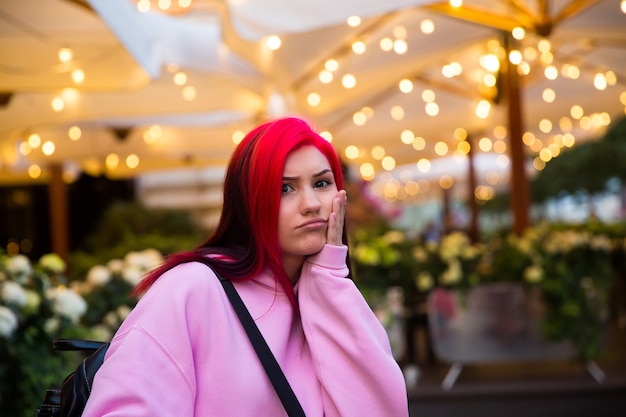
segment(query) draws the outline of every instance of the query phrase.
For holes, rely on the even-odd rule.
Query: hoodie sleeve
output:
[[[321,252],[309,258],[304,264],[298,287],[298,300],[304,332],[312,353],[315,368],[321,383],[324,407],[326,417],[368,416],[373,417],[408,417],[407,390],[401,370],[392,355],[387,334],[352,280],[346,278],[348,271],[345,262],[348,247],[327,245]]]

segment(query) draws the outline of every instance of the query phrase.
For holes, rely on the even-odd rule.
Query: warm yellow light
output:
[[[438,141],[435,145],[434,150],[437,155],[441,156],[445,156],[448,152],[449,149],[448,144],[442,141]]]
[[[398,54],[401,55],[407,52],[408,48],[408,46],[407,42],[403,39],[396,39],[393,43],[393,47],[394,51]]]
[[[143,134],[143,139],[145,143],[150,144],[155,142],[161,137],[162,133],[162,128],[158,125],[152,125],[151,127],[146,130]]]
[[[83,70],[81,69],[74,69],[76,70],[72,71],[71,76],[72,80],[77,84],[81,84],[84,82],[85,78],[85,74]]]
[[[60,97],[55,97],[51,102],[51,106],[54,111],[59,112],[63,110],[65,106],[65,104],[64,100]]]
[[[414,86],[412,81],[408,79],[402,79],[399,83],[399,88],[401,92],[405,93],[409,93],[413,91]]]
[[[334,59],[330,59],[325,62],[325,69],[332,72],[336,71],[339,67],[339,66],[338,62]]]
[[[171,0],[158,0],[158,7],[162,10],[167,10],[171,7],[172,3]]]
[[[142,12],[146,12],[150,10],[151,6],[151,1],[149,0],[139,0],[137,3],[137,7],[138,11]]]
[[[545,39],[540,40],[538,44],[537,49],[541,52],[547,52],[551,50],[551,45],[550,41],[544,38]]]
[[[434,102],[436,97],[435,92],[429,89],[425,89],[422,93],[421,95],[422,99],[427,103],[432,102]]]
[[[282,41],[280,37],[276,35],[271,35],[265,40],[265,44],[267,48],[274,51],[279,49],[282,43]]]
[[[506,137],[507,133],[507,129],[505,126],[499,125],[500,126],[496,126],[493,131],[494,136],[498,139],[503,139]]]
[[[545,168],[546,164],[545,162],[540,159],[542,158],[537,157],[533,159],[533,166],[537,171],[541,171]]]
[[[390,156],[387,156],[382,159],[381,164],[384,169],[388,171],[390,171],[394,169],[396,165],[396,162],[394,158]]]
[[[496,84],[497,80],[494,74],[489,73],[485,73],[483,77],[483,83],[488,87],[494,87]]]
[[[583,117],[584,113],[584,112],[583,108],[579,105],[573,105],[570,110],[570,114],[572,117],[573,118],[579,120]]]
[[[127,156],[126,160],[126,164],[128,168],[133,169],[137,168],[139,164],[139,157],[135,154],[131,154]]]
[[[552,65],[548,65],[544,70],[544,74],[546,78],[550,80],[555,80],[557,77],[558,79],[558,70]]]
[[[480,57],[479,62],[479,63],[484,69],[493,73],[497,72],[500,68],[500,64],[499,60],[497,56],[493,54],[488,54]]]
[[[471,146],[469,142],[465,141],[461,141],[457,143],[457,152],[462,153],[460,154],[466,155],[470,152],[471,148]]]
[[[19,153],[24,156],[26,156],[30,154],[32,150],[31,146],[25,141],[24,141],[19,144]]]
[[[32,179],[36,179],[40,177],[42,172],[41,167],[40,169],[39,165],[33,164],[34,165],[30,165],[28,169],[28,174]]]
[[[401,39],[406,39],[407,35],[407,31],[405,27],[403,26],[395,26],[393,30],[393,33],[394,37]]]
[[[460,128],[456,128],[453,133],[454,138],[458,141],[463,141],[467,139],[468,135],[467,130],[459,127]]]
[[[431,167],[431,163],[428,159],[424,158],[421,158],[417,163],[417,167],[419,171],[425,173],[430,171]]]
[[[493,148],[496,153],[503,154],[507,151],[507,145],[505,141],[503,140],[496,140],[493,145]]]
[[[401,132],[400,138],[403,144],[412,144],[415,138],[415,137],[414,133],[410,130],[406,129]]]
[[[454,182],[453,178],[449,175],[444,175],[440,177],[439,181],[439,185],[444,189],[448,189],[452,187],[454,183]]]
[[[426,145],[426,141],[423,137],[417,136],[415,136],[413,141],[412,143],[412,147],[416,150],[422,150],[424,149]]]
[[[425,19],[420,22],[420,30],[425,34],[431,34],[435,31],[435,26],[433,21],[429,19]]]
[[[331,83],[334,77],[332,72],[328,70],[325,69],[320,72],[319,77],[320,82],[324,83],[325,84]]]
[[[507,155],[501,154],[496,158],[496,165],[501,168],[505,168],[509,166],[510,160]]]
[[[81,138],[82,134],[82,130],[77,126],[73,126],[68,129],[68,134],[69,138],[73,141],[79,140]]]
[[[38,134],[34,133],[28,136],[28,143],[31,148],[34,149],[40,146],[42,141],[40,136]]]
[[[349,16],[347,20],[347,24],[351,27],[356,27],[360,25],[361,23],[361,18],[358,16]]]
[[[365,52],[366,48],[365,44],[361,41],[355,41],[352,45],[352,50],[357,54],[362,54]]]
[[[245,133],[244,132],[240,130],[236,130],[232,135],[231,138],[232,142],[236,145],[237,145],[244,139],[245,135]]]
[[[370,163],[364,163],[359,167],[359,171],[362,178],[366,180],[370,180],[374,178],[375,170],[372,164]]]
[[[356,79],[354,75],[350,74],[345,74],[342,78],[342,84],[344,88],[350,89],[356,86]]]
[[[597,73],[594,78],[594,87],[597,89],[601,91],[606,89],[607,87],[607,81],[604,74],[600,73]]]
[[[432,102],[426,104],[425,109],[426,114],[432,117],[438,115],[439,111],[439,107],[436,103]]]
[[[403,107],[399,106],[393,106],[390,111],[391,116],[393,120],[399,121],[403,119],[404,119],[405,113]]]
[[[186,84],[187,82],[187,75],[183,72],[182,71],[176,73],[173,78],[175,84],[181,86]]]
[[[518,50],[512,50],[509,54],[509,60],[512,64],[517,65],[521,63],[522,61],[522,53]]]
[[[319,133],[320,136],[330,143],[333,139],[332,134],[328,131],[323,131]]]
[[[548,51],[541,53],[540,60],[544,65],[549,65],[553,63],[554,59],[554,57],[552,53]]]
[[[197,96],[197,91],[195,87],[191,86],[185,86],[182,91],[182,94],[185,101],[194,101]]]
[[[69,48],[61,48],[58,53],[58,57],[60,62],[66,63],[71,61],[73,57],[73,50]]]
[[[565,133],[562,138],[563,145],[566,147],[570,148],[574,146],[576,141],[576,140],[573,134],[569,133]]]
[[[192,0],[178,0],[178,3],[181,8],[187,8],[191,6],[191,4]]]
[[[550,88],[545,88],[542,94],[542,96],[543,100],[548,103],[553,103],[556,97],[556,94],[554,90]]]
[[[347,158],[352,160],[357,158],[358,157],[360,152],[358,147],[354,145],[350,145],[345,149],[344,154],[345,154]]]
[[[491,108],[491,104],[486,100],[480,100],[480,101],[477,105],[475,110],[475,114],[480,118],[482,119],[486,119],[489,115]]]
[[[312,93],[310,93],[307,97],[307,102],[310,106],[314,107],[319,105],[321,101],[321,98],[319,94],[314,92]]]
[[[366,123],[367,119],[367,117],[362,111],[358,111],[353,114],[353,123],[357,126],[362,126]]]
[[[372,157],[376,160],[382,160],[385,156],[386,153],[384,148],[383,147],[378,145],[372,148],[371,153]]]
[[[462,6],[463,1],[461,0],[449,0],[449,3],[451,7],[457,8]]]
[[[117,168],[119,164],[119,157],[116,153],[112,153],[106,156],[105,162],[106,168],[109,170],[113,170]]]
[[[512,35],[514,39],[520,40],[524,39],[525,35],[525,31],[524,28],[520,27],[517,27],[512,30]]]
[[[486,137],[484,137],[479,140],[478,146],[480,150],[484,152],[488,152],[492,150],[493,144],[490,138]]]
[[[381,49],[382,50],[386,52],[391,51],[393,48],[393,40],[389,38],[384,38],[380,41],[379,45]]]
[[[552,123],[550,120],[546,119],[542,119],[539,124],[539,129],[544,133],[549,133],[552,129]]]

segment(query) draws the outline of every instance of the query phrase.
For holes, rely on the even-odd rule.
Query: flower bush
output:
[[[139,251],[132,251],[125,255],[123,259],[114,259],[109,261],[104,265],[93,265],[88,271],[84,279],[72,281],[71,287],[86,300],[89,307],[82,320],[82,324],[89,329],[92,338],[104,341],[108,341],[137,302],[131,296],[132,289],[136,286],[146,273],[163,262],[162,254],[153,248]]]
[[[52,351],[52,341],[59,337],[82,337],[80,321],[87,310],[87,304],[84,298],[67,286],[65,274],[65,264],[61,258],[54,254],[44,255],[35,265],[24,255],[0,255],[0,381],[0,414],[8,416],[34,415],[35,409],[42,399],[46,389],[58,384],[68,372],[68,366],[77,361],[69,355],[55,355]]]
[[[414,293],[406,299],[409,303],[416,299],[415,293],[424,297],[433,289],[439,287],[463,291],[481,283],[502,282],[515,282],[529,289],[539,290],[547,307],[542,323],[544,335],[550,340],[570,339],[574,343],[581,359],[595,358],[600,352],[609,312],[609,298],[616,274],[624,264],[624,239],[626,235],[620,227],[600,227],[596,224],[576,226],[541,225],[529,228],[521,237],[510,233],[497,234],[482,242],[472,243],[465,233],[458,231],[443,236],[439,242],[426,242],[417,237],[413,238],[399,231],[378,232],[370,234],[360,231],[354,235],[352,251],[356,281],[366,292],[379,288],[402,285],[406,294]],[[395,236],[391,241],[389,235]]]

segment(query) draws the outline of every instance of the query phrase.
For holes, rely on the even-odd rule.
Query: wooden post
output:
[[[50,212],[50,225],[52,252],[56,253],[67,262],[69,257],[69,232],[67,192],[67,188],[63,178],[63,170],[61,164],[54,164],[49,167],[50,171],[49,196]]]
[[[525,160],[523,138],[523,122],[519,75],[517,71],[517,65],[512,64],[508,58],[513,40],[511,34],[507,33],[504,37],[504,43],[507,56],[503,63],[503,94],[507,108],[508,128],[510,140],[511,172],[510,201],[513,218],[513,231],[519,236],[529,227],[529,209],[530,203],[528,183],[524,164]]]
[[[469,237],[474,244],[479,241],[479,230],[478,221],[479,207],[476,199],[475,192],[477,185],[476,175],[475,171],[474,150],[473,148],[474,144],[473,138],[468,136],[467,140],[470,145],[468,156],[468,184],[467,188],[468,196],[468,203],[470,210],[470,222],[468,232]]]

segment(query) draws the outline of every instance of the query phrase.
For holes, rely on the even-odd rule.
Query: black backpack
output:
[[[109,342],[102,342],[78,339],[56,339],[53,344],[53,349],[59,351],[76,351],[91,352],[80,363],[75,370],[65,378],[60,389],[47,389],[43,402],[36,412],[35,417],[81,417],[90,393],[95,374],[102,364],[107,350],[109,346]]]

